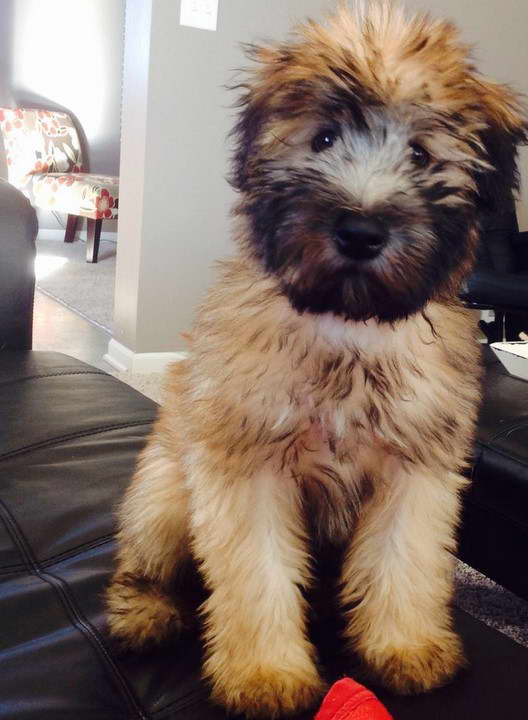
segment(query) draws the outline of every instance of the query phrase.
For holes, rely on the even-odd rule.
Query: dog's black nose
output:
[[[335,228],[335,236],[336,244],[340,252],[351,259],[360,260],[371,259],[378,255],[388,240],[388,236],[384,225],[376,219],[345,211],[338,218]]]

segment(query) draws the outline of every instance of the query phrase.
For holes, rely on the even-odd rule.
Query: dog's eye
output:
[[[412,152],[412,160],[413,164],[420,168],[424,168],[428,165],[430,160],[430,156],[428,152],[419,144],[414,143],[410,145]]]
[[[337,134],[334,130],[330,129],[325,129],[316,135],[313,139],[311,144],[312,152],[319,153],[332,147],[337,139]]]

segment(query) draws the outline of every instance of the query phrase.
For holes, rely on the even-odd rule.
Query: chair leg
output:
[[[90,263],[97,263],[102,223],[102,220],[95,220],[88,218],[87,221],[87,238],[86,261]]]
[[[68,214],[66,229],[64,238],[64,242],[70,243],[74,241],[77,225],[78,220],[78,216],[70,214]]]

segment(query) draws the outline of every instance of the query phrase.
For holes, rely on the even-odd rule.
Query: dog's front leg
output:
[[[344,563],[342,601],[347,611],[347,633],[352,645],[384,684],[398,693],[421,692],[446,683],[463,663],[461,643],[452,628],[450,605],[452,593],[452,571],[456,524],[459,508],[459,490],[467,483],[459,474],[446,472],[439,477],[424,468],[410,472],[401,469],[376,488],[372,497],[363,509],[358,526]]]
[[[133,481],[127,491],[119,513],[119,544],[116,570],[106,594],[109,629],[123,644],[138,650],[147,645],[160,643],[169,635],[182,627],[181,610],[176,607],[170,589],[174,577],[189,557],[187,493],[180,463],[164,448],[155,430],[141,456]]]
[[[310,581],[309,559],[298,488],[291,479],[280,477],[268,468],[246,474],[242,468],[240,476],[218,475],[217,468],[225,465],[201,454],[191,462],[191,526],[193,550],[210,593],[205,605],[205,639],[207,651],[204,672],[211,684],[213,698],[230,710],[245,713],[249,717],[273,718],[309,707],[324,690],[315,665],[314,649],[306,637],[305,603],[301,591]]]

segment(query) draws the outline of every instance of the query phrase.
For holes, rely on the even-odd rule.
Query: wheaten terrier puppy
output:
[[[118,567],[108,594],[110,629],[133,648],[161,639],[182,623],[172,592],[179,568],[190,555],[196,561],[209,593],[204,606],[205,673],[215,699],[229,709],[269,719],[311,705],[323,690],[316,653],[307,636],[305,590],[313,581],[310,537],[346,546],[339,596],[346,618],[346,640],[387,687],[401,693],[421,692],[447,682],[463,661],[463,651],[451,621],[452,570],[461,493],[479,397],[479,353],[472,318],[456,298],[462,281],[471,267],[482,209],[491,210],[517,185],[516,146],[526,138],[523,111],[513,91],[479,76],[453,25],[418,15],[412,17],[382,1],[351,10],[342,7],[322,25],[308,21],[286,44],[248,48],[254,64],[241,88],[233,182],[240,195],[235,210],[237,255],[220,266],[219,279],[198,312],[187,359],[171,368],[167,398],[120,511]]]

